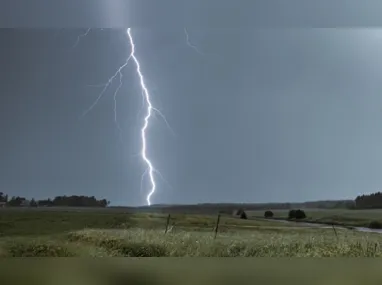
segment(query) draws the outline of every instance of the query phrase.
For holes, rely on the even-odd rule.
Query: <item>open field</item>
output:
[[[372,210],[358,210],[336,209],[331,210],[327,209],[303,209],[308,217],[303,222],[315,222],[331,224],[347,226],[360,227],[369,227],[370,221],[377,221],[382,223],[382,210],[378,209]],[[278,218],[287,219],[288,215],[288,210],[273,210],[274,218]],[[248,211],[248,216],[254,218],[259,217],[263,217],[265,211]]]
[[[364,233],[351,230],[310,227],[296,223],[281,223],[276,221],[260,219],[264,212],[257,211],[248,212],[249,220],[242,220],[226,215],[221,216],[219,231],[215,240],[213,231],[216,221],[216,215],[171,214],[170,226],[175,225],[169,233],[164,233],[167,215],[160,213],[134,213],[130,211],[111,209],[0,209],[0,256],[97,256],[101,257],[114,256],[171,256],[175,257],[192,256],[208,256],[225,257],[244,256],[279,257],[292,257],[361,256],[382,256],[382,235],[375,233]],[[308,220],[323,220],[356,223],[368,223],[372,220],[381,220],[382,211],[373,210],[367,211],[333,210],[306,210]],[[288,211],[275,211],[276,217],[284,217]]]

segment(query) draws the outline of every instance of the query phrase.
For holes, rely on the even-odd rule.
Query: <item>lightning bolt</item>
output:
[[[135,44],[132,36],[131,35],[131,28],[127,28],[127,34],[130,42],[131,48],[131,53],[129,57],[131,57],[135,63],[136,67],[136,71],[140,79],[140,83],[147,106],[146,115],[144,119],[144,123],[141,132],[142,145],[141,152],[141,156],[143,160],[147,166],[147,174],[149,175],[149,179],[151,184],[151,188],[146,198],[147,203],[150,207],[151,203],[151,197],[155,192],[156,188],[156,184],[154,174],[155,168],[150,160],[147,156],[147,148],[146,135],[146,131],[149,125],[149,120],[152,115],[153,110],[156,110],[152,105],[149,92],[145,84],[144,78],[142,74],[140,64],[138,60],[135,55]]]
[[[122,70],[127,66],[129,61],[131,57],[131,54],[127,59],[124,64],[120,66],[114,74],[115,75],[111,76],[106,84],[98,85],[93,85],[93,87],[104,87],[96,99],[93,103],[82,115],[82,117],[84,117],[96,106],[107,90],[115,78],[119,75],[120,80],[120,84],[117,89],[114,93],[114,101],[116,101],[116,97],[118,92],[122,85],[122,76],[123,78]],[[117,117],[115,113],[115,122]],[[116,111],[116,106],[115,109]]]
[[[82,37],[86,37],[89,33],[91,30],[91,28],[88,28],[86,32],[82,34],[81,34],[78,36],[76,41],[72,48],[73,48],[73,49],[77,47]]]
[[[121,135],[122,131],[118,123],[117,116],[117,95],[123,84],[123,70],[128,64],[131,58],[134,62],[136,67],[136,72],[139,78],[143,103],[145,103],[146,109],[146,113],[141,131],[141,136],[142,146],[139,154],[143,161],[146,165],[146,169],[141,177],[141,192],[142,190],[143,180],[147,174],[149,178],[150,186],[149,192],[146,197],[147,204],[151,206],[151,198],[157,189],[154,172],[159,175],[164,182],[168,183],[163,177],[159,171],[155,169],[147,154],[147,140],[146,136],[150,120],[154,113],[158,114],[163,120],[172,133],[175,134],[164,115],[156,108],[152,105],[150,94],[146,86],[144,77],[141,71],[141,67],[139,62],[135,55],[135,43],[131,34],[131,28],[128,28],[126,32],[131,48],[130,54],[123,65],[121,65],[113,75],[109,79],[106,84],[96,85],[88,85],[94,87],[104,87],[93,103],[82,115],[82,117],[86,116],[98,103],[114,80],[119,75],[119,84],[113,95],[114,103],[114,121]],[[77,38],[85,37],[89,33],[90,29],[88,29],[87,32]]]
[[[190,42],[189,35],[186,28],[184,28],[184,32],[186,37],[186,41],[187,45],[193,49],[198,53],[199,53],[199,54],[204,56],[205,54],[200,51],[197,47]]]

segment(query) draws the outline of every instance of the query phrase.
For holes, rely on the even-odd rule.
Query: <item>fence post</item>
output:
[[[334,224],[332,224],[332,227],[334,232],[338,242],[338,239],[339,241],[338,237]]]
[[[165,231],[165,235],[167,233],[170,220],[170,214],[168,214],[166,225]]]
[[[216,239],[218,231],[218,229],[220,221],[220,214],[219,212],[217,219],[215,228],[215,232],[214,239]]]

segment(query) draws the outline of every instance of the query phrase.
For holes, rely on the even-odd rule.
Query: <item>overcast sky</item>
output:
[[[199,51],[188,45],[183,27],[164,30],[132,29],[138,59],[155,107],[165,115],[174,135],[159,116],[152,119],[148,131],[148,155],[168,183],[156,175],[157,191],[152,197],[152,203],[243,202],[294,201],[352,198],[359,194],[378,191],[382,185],[382,55],[382,30],[301,29],[188,29],[189,40]],[[149,185],[145,178],[141,192],[141,176],[146,168],[139,155],[141,143],[140,130],[144,116],[140,86],[133,60],[123,71],[123,85],[117,96],[117,119],[122,131],[122,138],[115,123],[113,94],[119,83],[118,76],[92,111],[81,119],[81,114],[92,105],[107,81],[126,60],[131,49],[124,29],[93,29],[76,44],[78,36],[86,32],[88,28],[78,29],[0,29],[0,131],[0,189],[8,194],[39,198],[76,194],[93,195],[119,205],[144,205]]]

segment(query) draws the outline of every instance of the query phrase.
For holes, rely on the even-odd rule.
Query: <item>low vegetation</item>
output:
[[[306,215],[304,211],[299,209],[297,210],[290,210],[288,214],[288,219],[298,219],[296,220],[305,219],[306,217]]]
[[[241,219],[246,219],[244,220],[248,219],[247,214],[243,209],[239,209],[235,212],[234,216],[235,216]]]
[[[272,211],[267,210],[266,212],[265,210],[264,217],[267,218],[272,218],[274,215]]]
[[[298,221],[310,223],[315,223],[340,226],[349,228],[358,227],[362,227],[369,228],[372,221],[382,223],[382,210],[377,209],[363,210],[348,210],[334,209],[330,210],[314,209],[303,209],[306,215],[306,218],[299,220],[294,219],[294,221]],[[274,214],[273,220],[289,220],[289,210],[271,210]],[[251,218],[264,218],[264,211],[247,211],[248,216]]]
[[[382,223],[378,221],[373,221],[371,222],[370,223],[369,228],[374,229],[382,229]]]
[[[166,235],[160,230],[139,229],[119,230],[94,230],[90,229],[68,233],[65,240],[52,240],[48,244],[30,241],[5,244],[3,248],[3,256],[15,256],[26,257],[31,256],[42,257],[46,256],[57,257],[79,256],[108,257],[127,257],[330,257],[334,256],[351,257],[376,257],[382,256],[381,245],[381,239],[377,236],[364,236],[359,233],[341,231],[338,241],[331,230],[321,230],[303,229],[298,232],[282,230],[278,231],[270,230],[256,230],[252,232],[248,231],[229,234],[222,234],[215,240],[210,233],[183,232],[171,233]]]
[[[69,257],[76,256],[75,251],[71,252],[69,248],[57,242],[47,241],[43,243],[35,241],[23,241],[21,242],[15,242],[9,243],[5,245],[5,251],[3,251],[3,256],[14,257]]]
[[[214,256],[219,257],[251,256],[258,257],[298,257],[303,256],[312,257],[347,256],[382,256],[382,235],[374,233],[365,233],[344,229],[337,229],[335,234],[332,228],[308,227],[298,223],[281,223],[272,219],[265,220],[263,211],[261,220],[254,217],[251,212],[246,212],[247,219],[240,219],[227,215],[221,215],[218,235],[215,240],[213,230],[218,216],[171,214],[170,224],[175,226],[165,235],[167,215],[152,213],[130,213],[114,210],[85,210],[81,211],[45,210],[16,210],[2,209],[0,216],[0,257],[45,257],[93,256],[97,257],[118,256],[141,257],[145,256],[156,257],[168,256],[173,257],[200,256],[210,257]],[[279,214],[272,211],[275,216]]]

